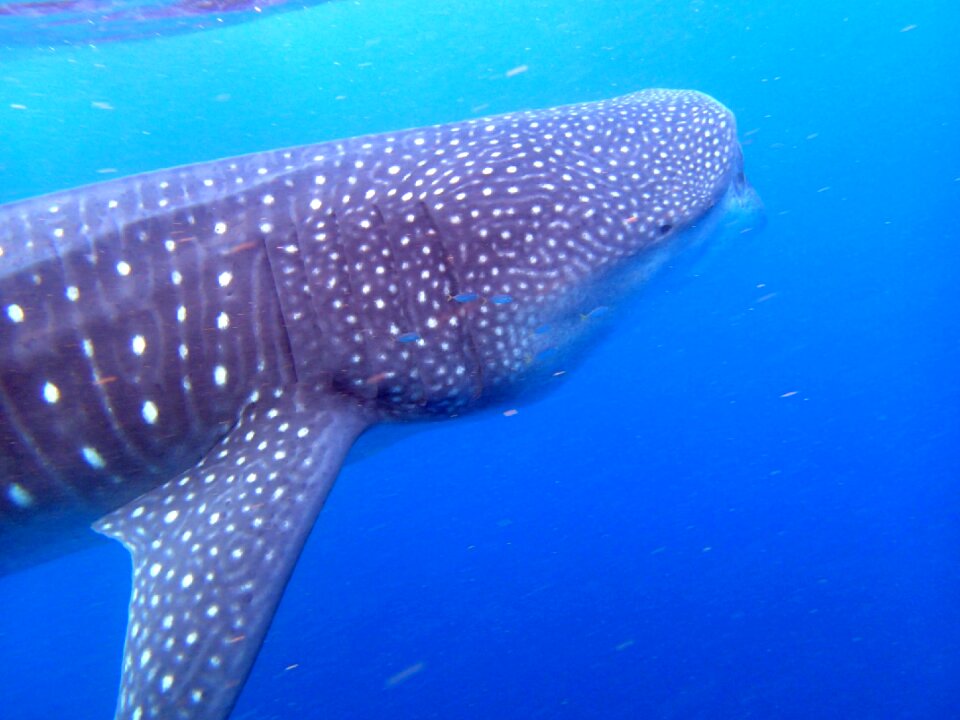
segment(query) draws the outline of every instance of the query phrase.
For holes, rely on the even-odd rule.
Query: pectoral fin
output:
[[[306,392],[301,389],[262,399],[247,409],[238,425],[196,466],[96,523],[95,530],[121,541],[132,553],[134,572],[117,720],[218,720],[228,715],[250,670],[301,548],[334,482],[347,451],[367,424],[361,412],[342,398],[322,391]]]

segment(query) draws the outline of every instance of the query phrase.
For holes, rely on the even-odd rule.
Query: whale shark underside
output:
[[[0,207],[0,550],[8,568],[93,528],[127,546],[135,566],[117,719],[224,719],[237,699],[304,542],[356,437],[376,422],[455,417],[548,377],[603,324],[594,309],[615,304],[680,250],[703,242],[735,210],[748,219],[759,205],[744,176],[733,116],[715,100],[693,91],[649,90],[607,100],[274,151],[140,175]]]

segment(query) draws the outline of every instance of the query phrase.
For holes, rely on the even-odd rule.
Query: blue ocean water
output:
[[[956,2],[803,3],[802,9],[771,1],[364,0],[327,4],[217,31],[103,46],[27,48],[0,40],[0,200],[5,201],[139,171],[264,149],[518,109],[597,99],[651,86],[693,87],[713,94],[737,113],[749,177],[767,203],[766,231],[725,245],[691,276],[654,282],[617,331],[553,393],[534,403],[504,405],[460,422],[375,431],[358,445],[312,535],[234,718],[610,718],[844,718],[940,720],[960,717],[960,372],[960,317],[955,286],[960,272],[960,92]],[[106,544],[0,580],[0,718],[108,718],[113,710],[129,591],[129,559],[118,545]]]

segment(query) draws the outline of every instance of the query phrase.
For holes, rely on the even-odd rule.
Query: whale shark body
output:
[[[376,422],[457,416],[547,378],[595,333],[597,309],[616,303],[679,250],[707,239],[733,212],[750,220],[759,204],[744,176],[733,116],[719,102],[693,91],[649,90],[601,101],[274,151],[136,176],[0,206],[0,570],[33,561],[89,527],[124,544],[132,555],[134,571],[117,719],[224,719],[235,703],[301,549],[354,439]]]

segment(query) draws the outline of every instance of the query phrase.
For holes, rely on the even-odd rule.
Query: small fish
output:
[[[585,319],[597,319],[602,317],[606,315],[611,309],[607,306],[602,305],[596,307],[591,310],[585,315]]]

